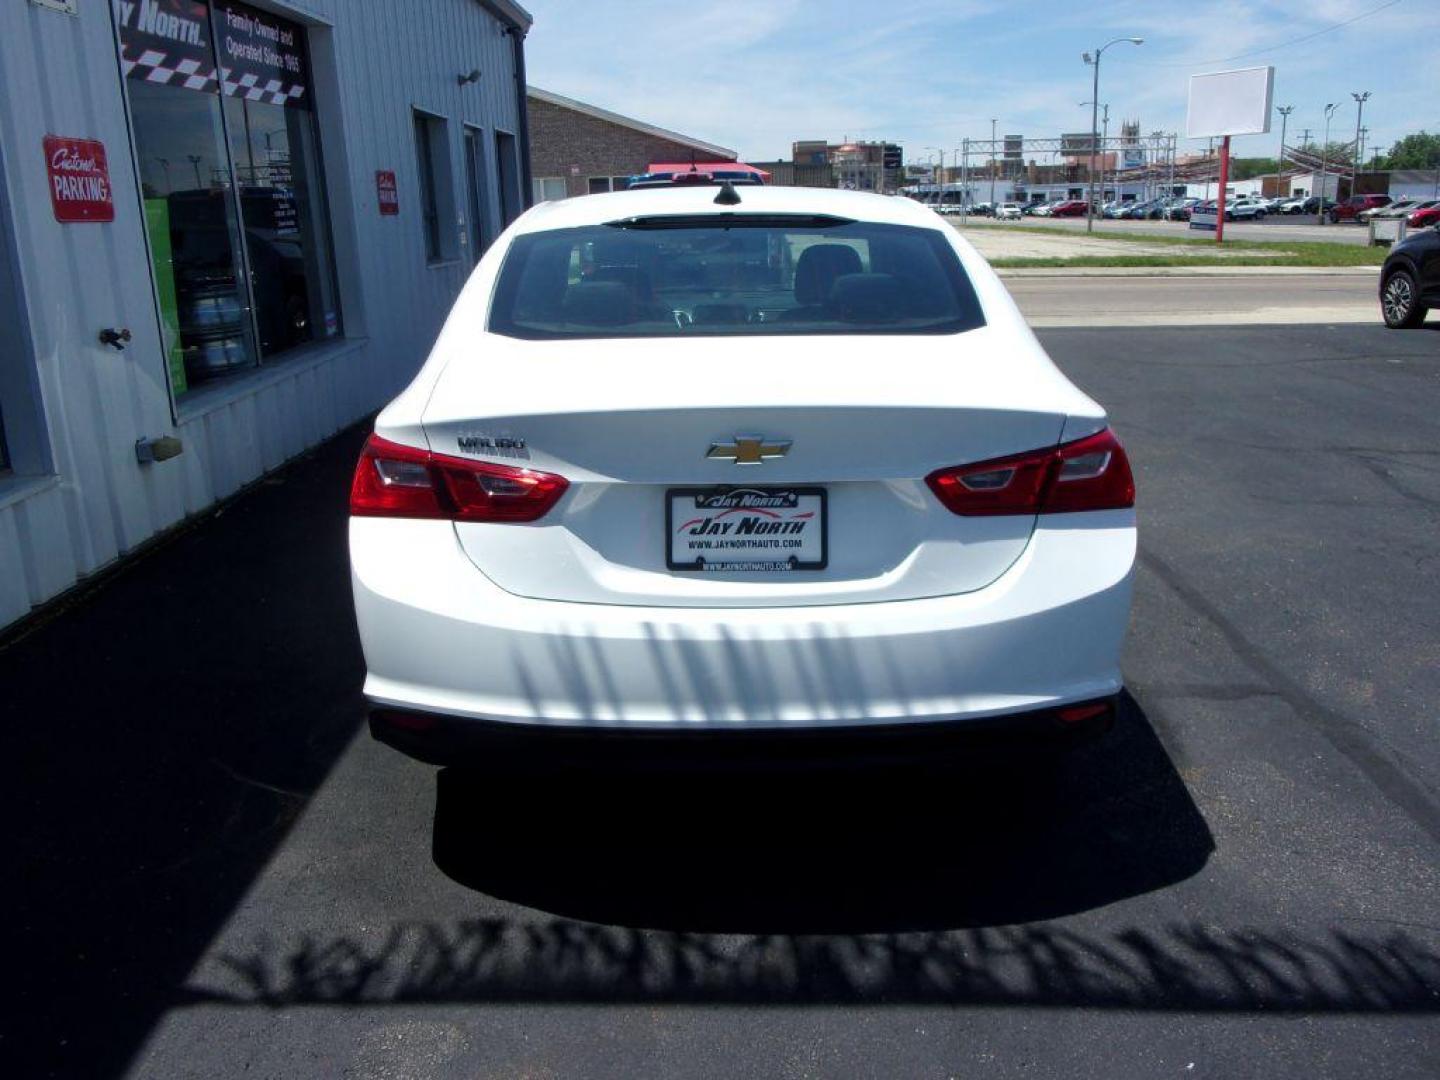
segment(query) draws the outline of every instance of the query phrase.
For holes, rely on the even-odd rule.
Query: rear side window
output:
[[[715,215],[642,219],[518,236],[507,253],[491,308],[490,331],[527,339],[846,334],[949,334],[984,326],[984,318],[971,282],[941,232],[930,229],[803,216],[788,221],[773,215],[733,215],[720,224]]]

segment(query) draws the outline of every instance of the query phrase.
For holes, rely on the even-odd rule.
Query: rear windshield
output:
[[[534,339],[869,333],[898,334],[953,334],[985,324],[973,287],[943,235],[931,229],[812,217],[783,220],[775,216],[733,217],[720,225],[714,216],[699,218],[653,218],[520,235],[511,245],[502,268],[491,311],[490,330],[506,336]]]

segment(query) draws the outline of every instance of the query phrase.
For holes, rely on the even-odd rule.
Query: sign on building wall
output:
[[[53,209],[56,220],[63,223],[109,222],[114,220],[114,205],[104,144],[97,140],[47,135],[43,140]]]
[[[228,96],[286,106],[309,108],[309,82],[300,26],[231,0],[215,0],[214,9],[221,67],[217,70],[211,43],[209,16],[204,0],[115,0],[116,17],[120,28],[123,73],[129,78],[213,93],[218,84]]]
[[[397,216],[399,211],[398,187],[395,172],[387,170],[376,171],[376,186],[380,214],[386,216]]]

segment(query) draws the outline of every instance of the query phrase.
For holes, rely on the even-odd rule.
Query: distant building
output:
[[[848,190],[894,192],[903,182],[903,150],[898,144],[883,142],[849,141],[838,144],[831,144],[816,140],[803,140],[792,143],[792,159],[796,166],[811,166],[828,165],[832,171],[833,184],[826,185]],[[805,186],[822,186],[817,183]]]
[[[736,162],[738,152],[532,86],[527,89],[534,202],[622,189],[629,177],[644,173],[651,162]]]
[[[828,163],[818,164],[804,164],[797,162],[779,160],[752,162],[750,164],[770,174],[769,183],[774,186],[794,186],[824,188],[832,188],[836,187],[833,169]]]

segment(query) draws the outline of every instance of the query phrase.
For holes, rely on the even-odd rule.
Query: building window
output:
[[[611,182],[609,177],[590,177],[588,180],[588,194],[605,193],[611,191]]]
[[[155,4],[118,4],[114,6],[137,154],[137,162],[170,384],[177,400],[205,382],[251,368],[301,344],[340,334],[339,302],[304,26],[231,0],[169,0],[157,17]]]
[[[441,208],[439,204],[439,193],[435,186],[435,144],[444,141],[444,121],[416,111],[415,118],[415,154],[419,161],[420,175],[420,220],[425,230],[425,257],[430,262],[439,262],[444,256],[441,251]]]
[[[534,199],[536,203],[563,199],[567,197],[567,180],[562,177],[548,177],[546,178],[536,178],[533,182]]]
[[[488,181],[486,168],[484,134],[482,129],[468,125],[464,126],[464,148],[467,183],[470,252],[472,261],[478,261],[488,245],[486,226]]]
[[[508,225],[522,212],[517,144],[514,134],[497,130],[495,134],[496,164],[499,188],[499,202],[503,227]],[[564,197],[563,191],[559,197]]]

